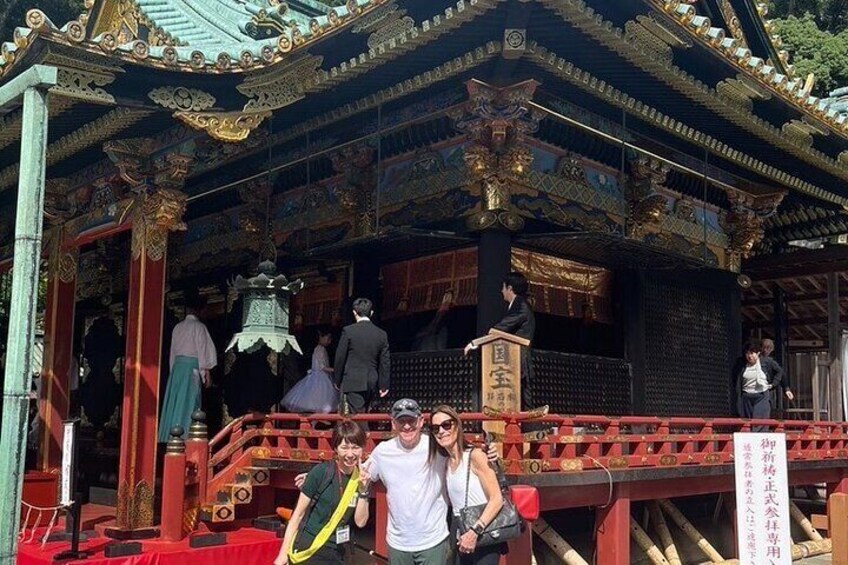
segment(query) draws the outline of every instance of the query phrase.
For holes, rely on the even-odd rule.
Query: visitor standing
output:
[[[373,305],[370,299],[358,298],[353,303],[353,313],[356,321],[343,329],[336,352],[334,367],[335,382],[342,394],[343,411],[347,414],[356,414],[368,412],[376,395],[382,398],[388,394],[390,377],[390,359],[388,339],[386,332],[376,326],[370,319],[373,314]]]
[[[447,458],[446,469],[446,485],[453,513],[451,528],[452,539],[457,547],[457,565],[498,565],[501,556],[509,551],[506,542],[481,547],[477,546],[478,539],[498,514],[503,506],[503,497],[496,473],[492,468],[485,453],[479,449],[473,449],[466,445],[461,418],[453,407],[443,405],[434,409],[430,418],[430,453],[438,453]],[[467,507],[486,505],[479,518],[467,531],[463,532],[461,527],[460,512]]]
[[[366,433],[355,421],[345,420],[335,426],[330,443],[337,455],[333,460],[317,465],[306,475],[298,501],[287,526],[280,551],[274,563],[280,565],[307,563],[311,565],[344,564],[347,545],[351,540],[350,525],[351,519],[360,528],[365,526],[369,518],[369,498],[370,476],[361,466],[361,460],[366,440]]]
[[[197,296],[190,296],[186,301],[187,314],[184,320],[176,325],[173,331],[170,354],[170,374],[166,390],[158,432],[159,443],[166,443],[170,438],[170,430],[175,426],[181,426],[186,433],[191,425],[191,414],[201,408],[201,386],[211,387],[210,370],[217,366],[217,355],[215,346],[206,327],[199,318],[205,306],[204,298]]]
[[[332,344],[332,335],[328,329],[318,329],[318,343],[313,351],[311,367],[306,376],[297,383],[286,395],[282,400],[282,404],[287,411],[297,413],[332,413],[338,411],[339,394],[334,385],[332,378],[333,369],[329,362],[329,355],[327,349]]]

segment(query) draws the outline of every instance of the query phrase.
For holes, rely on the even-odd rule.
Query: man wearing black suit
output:
[[[504,300],[509,305],[505,316],[491,328],[530,340],[530,347],[522,349],[521,363],[522,371],[522,409],[527,410],[534,408],[532,394],[532,382],[533,370],[530,350],[535,331],[535,317],[527,298],[529,287],[526,277],[521,272],[511,272],[504,277],[501,291]],[[465,354],[476,348],[473,344],[469,343],[465,349]]]
[[[386,332],[374,325],[370,319],[373,306],[369,299],[359,298],[353,302],[353,312],[356,322],[344,328],[340,337],[335,356],[334,375],[335,383],[343,395],[343,400],[349,414],[367,413],[377,391],[382,399],[389,393],[390,365],[389,345]]]

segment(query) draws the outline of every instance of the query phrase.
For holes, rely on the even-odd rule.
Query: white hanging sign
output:
[[[62,457],[60,495],[60,504],[64,506],[70,506],[73,502],[72,498],[73,472],[74,474],[73,464],[75,437],[75,428],[73,420],[63,423],[63,436]]]
[[[786,436],[781,433],[734,433],[734,448],[738,548],[740,565],[792,565],[791,551],[790,519],[786,449]]]

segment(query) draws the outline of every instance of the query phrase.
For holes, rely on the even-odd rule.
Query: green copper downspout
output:
[[[0,427],[0,565],[14,565],[16,560],[26,446],[28,402],[32,370],[32,352],[34,345],[37,289],[41,251],[43,210],[45,186],[48,121],[47,89],[58,81],[56,68],[36,65],[0,88],[0,109],[23,95],[23,117],[14,247],[12,291],[3,398],[3,418]]]

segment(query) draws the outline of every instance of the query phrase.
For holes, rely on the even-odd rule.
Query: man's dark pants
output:
[[[368,413],[370,410],[374,395],[372,391],[357,391],[344,393],[346,415],[352,415]]]

